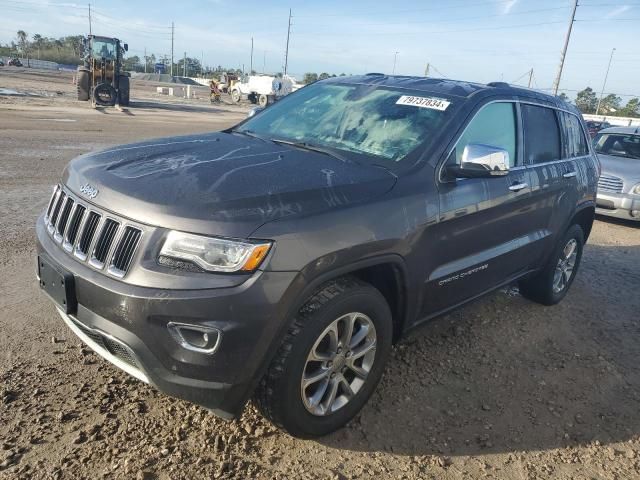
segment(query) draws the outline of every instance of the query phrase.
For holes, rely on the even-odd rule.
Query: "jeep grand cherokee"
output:
[[[96,352],[125,371],[166,393],[201,405],[226,418],[237,416],[250,397],[268,419],[297,437],[322,435],[341,427],[361,409],[379,382],[393,343],[421,323],[515,280],[524,296],[549,306],[563,299],[574,279],[593,220],[599,167],[578,110],[555,97],[501,83],[482,85],[457,81],[372,74],[313,83],[226,131],[142,142],[84,155],[68,164],[46,210],[37,221],[38,279],[70,329]]]

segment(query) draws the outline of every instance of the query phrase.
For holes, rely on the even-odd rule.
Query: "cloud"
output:
[[[512,9],[518,2],[518,0],[511,0],[504,5],[502,12],[503,15],[508,15]]]
[[[624,5],[614,9],[605,15],[604,19],[610,19],[618,16],[632,8],[628,5]]]

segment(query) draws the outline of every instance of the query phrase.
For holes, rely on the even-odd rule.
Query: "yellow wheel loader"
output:
[[[110,106],[118,104],[122,106],[129,106],[130,90],[130,79],[128,74],[123,71],[123,56],[128,49],[128,45],[115,38],[90,35],[83,40],[83,56],[84,64],[78,67],[76,80],[78,100],[85,101],[91,100],[95,105]]]

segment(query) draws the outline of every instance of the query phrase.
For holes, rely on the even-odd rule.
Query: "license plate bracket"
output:
[[[67,314],[75,313],[77,306],[77,302],[75,292],[74,278],[72,274],[59,267],[55,266],[45,257],[41,255],[38,258],[38,271],[41,289]]]

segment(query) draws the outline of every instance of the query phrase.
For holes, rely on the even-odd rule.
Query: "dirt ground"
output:
[[[344,430],[314,441],[296,440],[274,429],[249,405],[240,419],[228,423],[189,403],[167,397],[116,369],[82,346],[57,315],[51,302],[39,291],[34,272],[34,223],[67,161],[82,153],[110,145],[153,137],[221,129],[243,119],[248,106],[210,106],[205,98],[190,100],[161,98],[150,83],[132,82],[132,107],[127,111],[95,110],[74,101],[71,75],[1,69],[0,87],[46,96],[0,96],[0,422],[0,478],[271,479],[342,479],[365,478],[430,479],[619,479],[640,478],[640,226],[598,218],[584,254],[582,267],[568,297],[557,307],[543,307],[523,299],[514,288],[502,290],[425,326],[395,347],[383,380],[364,410]]]

